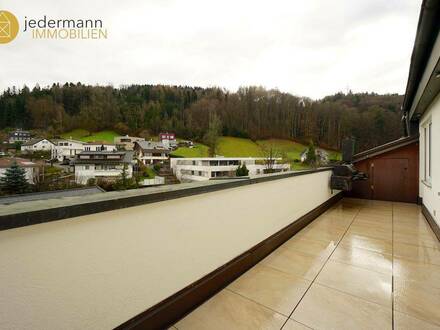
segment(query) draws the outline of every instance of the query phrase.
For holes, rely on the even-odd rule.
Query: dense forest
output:
[[[112,128],[121,133],[139,134],[144,136],[155,135],[161,131],[167,130],[176,132],[179,137],[200,140],[204,137],[211,124],[220,125],[222,135],[255,139],[276,138],[292,139],[305,142],[312,140],[322,146],[338,149],[344,137],[351,136],[355,138],[357,151],[364,150],[400,137],[402,133],[399,109],[402,101],[402,96],[396,94],[380,95],[372,93],[339,93],[316,101],[273,90],[269,90],[259,87],[244,87],[235,92],[230,92],[220,88],[202,88],[182,86],[147,85],[133,85],[116,88],[109,86],[89,86],[78,83],[61,85],[56,84],[46,88],[35,87],[31,90],[26,87],[22,89],[11,88],[4,91],[0,98],[0,130],[18,127],[26,129],[40,129],[50,137],[78,127],[93,131]]]

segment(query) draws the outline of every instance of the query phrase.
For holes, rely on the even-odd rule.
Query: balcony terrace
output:
[[[0,210],[0,328],[77,329],[105,329],[109,328],[158,329],[169,325],[173,329],[339,329],[440,328],[440,245],[417,205],[341,198],[341,193],[329,189],[330,169],[269,175],[261,178],[206,182],[40,201],[31,201],[2,206]]]
[[[415,329],[440,329],[440,244],[421,213],[420,207],[414,204],[345,199],[327,211],[259,263],[173,326],[179,330],[192,329]]]

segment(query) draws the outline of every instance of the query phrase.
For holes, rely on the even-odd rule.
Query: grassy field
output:
[[[114,137],[121,135],[116,132],[111,130],[106,130],[94,133],[90,133],[89,131],[82,129],[76,129],[69,132],[67,132],[61,135],[64,138],[69,138],[71,137],[72,139],[79,140],[84,142],[103,141],[110,143],[114,143]]]
[[[293,162],[295,159],[299,160],[303,151],[307,148],[307,146],[293,141],[280,139],[271,139],[267,140],[260,140],[256,143],[263,149],[270,150],[271,146],[279,155],[275,156],[281,157]]]
[[[263,153],[261,147],[256,143],[249,139],[238,138],[232,137],[220,137],[218,143],[217,147],[216,154],[226,157],[263,157]]]
[[[209,149],[206,145],[200,144],[195,144],[194,148],[181,147],[172,152],[171,155],[187,158],[202,157],[209,157]]]

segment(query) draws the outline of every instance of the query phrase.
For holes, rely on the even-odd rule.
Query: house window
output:
[[[428,122],[423,126],[424,148],[424,181],[428,183],[431,183],[432,171],[432,122]]]
[[[91,166],[86,165],[85,168],[85,170],[89,170],[89,167]]]

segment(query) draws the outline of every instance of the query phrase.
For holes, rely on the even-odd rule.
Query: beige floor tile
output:
[[[367,220],[372,222],[381,223],[391,223],[393,219],[392,215],[384,215],[372,214],[364,213],[360,213],[354,218],[356,219]]]
[[[289,319],[283,327],[282,330],[307,330],[312,329],[300,323],[293,320]]]
[[[351,233],[347,233],[343,238],[339,245],[359,248],[363,248],[369,250],[382,253],[392,254],[392,243],[389,241],[358,235]]]
[[[392,219],[388,220],[374,218],[368,217],[356,217],[353,222],[353,225],[363,225],[373,227],[377,227],[383,229],[392,230]]]
[[[395,257],[400,257],[406,259],[415,261],[420,263],[424,263],[438,265],[440,266],[440,248],[430,248],[426,247],[407,244],[402,243],[394,242],[393,247],[393,253]]]
[[[414,317],[440,326],[440,290],[427,285],[414,282],[405,281],[398,277],[394,277],[394,309]]]
[[[298,251],[303,252],[310,255],[327,259],[336,247],[336,243],[331,240],[327,242],[318,240],[303,239],[299,236],[294,236],[294,237],[282,245],[282,247]]]
[[[425,218],[422,214],[416,215],[405,214],[401,213],[403,214],[394,214],[393,216],[393,220],[396,225],[396,223],[401,224],[424,224],[426,223],[426,219]]]
[[[403,313],[396,311],[394,313],[394,329],[397,330],[440,330],[440,326],[437,326],[431,323],[424,321]]]
[[[296,276],[291,275],[273,268],[261,265],[257,265],[228,286],[229,289],[267,307],[284,315],[289,316],[311,283],[311,282]]]
[[[174,325],[180,330],[190,329],[193,330],[204,329],[216,330],[233,329],[247,329],[251,330],[258,329],[280,329],[287,318],[265,307],[227,290],[223,290],[177,323]]]
[[[369,301],[375,303],[391,308],[392,300],[392,279],[391,275],[386,275],[350,265],[333,261],[328,261],[318,276],[315,282]]]
[[[392,274],[392,256],[388,254],[381,253],[368,250],[360,248],[349,247],[343,246],[339,246],[334,252],[331,257],[331,260],[333,260],[349,264],[370,270],[385,274]]]
[[[334,235],[338,237],[343,235],[345,231],[345,230],[338,228],[326,226],[320,223],[317,223],[319,224],[310,225],[299,232],[303,233],[312,232],[320,233],[324,233]]]
[[[352,220],[344,220],[333,218],[319,218],[321,219],[317,219],[311,223],[308,227],[309,228],[313,228],[326,230],[337,231],[341,233],[345,232],[349,226]]]
[[[302,230],[295,236],[305,239],[318,240],[326,242],[332,241],[336,243],[342,238],[343,234],[342,232],[334,232],[326,230],[317,229],[311,228],[310,229],[306,228]]]
[[[421,223],[395,223],[393,226],[393,231],[397,233],[405,234],[409,234],[410,235],[415,233],[418,235],[422,234],[427,235],[431,235],[432,231],[428,224],[420,222]]]
[[[392,314],[391,309],[364,300],[351,295],[340,292],[339,291],[316,284],[312,284],[312,287],[308,291],[294,312],[292,318],[303,324],[315,329],[375,329],[392,329]]]
[[[440,288],[440,266],[431,264],[422,263],[397,257],[394,257],[393,268],[393,272],[394,276],[399,276],[402,280],[422,282],[433,287]]]
[[[275,251],[267,257],[261,261],[261,264],[280,270],[292,275],[299,276],[305,279],[309,280],[313,280],[316,276],[326,260],[319,257],[315,257],[305,253],[291,249],[280,247]]]
[[[394,214],[393,213],[391,210],[385,209],[376,209],[368,208],[364,208],[360,210],[357,216],[361,216],[380,217],[390,217]]]
[[[373,226],[362,224],[352,224],[349,229],[347,233],[352,234],[370,237],[383,240],[392,241],[392,232],[391,228],[387,229],[384,229],[377,226]]]
[[[440,243],[433,233],[427,234],[414,233],[410,234],[404,234],[396,232],[394,232],[393,235],[393,241],[397,243],[403,243],[415,245],[419,246],[435,248],[439,248],[440,247]]]

